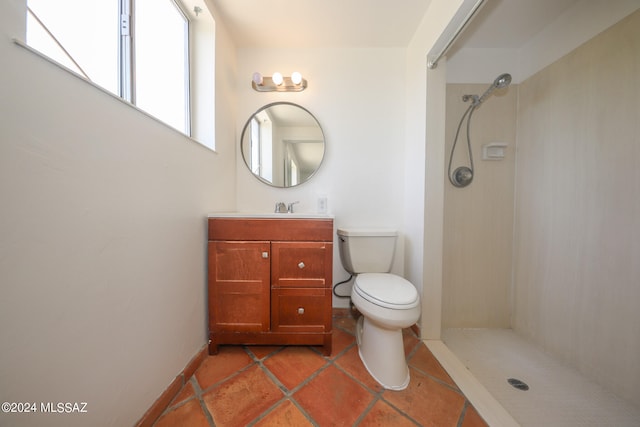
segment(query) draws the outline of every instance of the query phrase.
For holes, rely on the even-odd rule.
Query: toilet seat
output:
[[[415,308],[419,303],[418,293],[415,287],[407,280],[397,275],[386,273],[363,273],[356,276],[353,290],[366,300],[371,303],[381,307],[400,310]]]

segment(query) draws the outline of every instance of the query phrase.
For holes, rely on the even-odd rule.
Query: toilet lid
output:
[[[407,280],[397,275],[385,273],[363,273],[356,276],[354,289],[364,298],[380,306],[386,307],[411,308],[406,306],[415,306],[418,300],[418,293],[414,286]]]

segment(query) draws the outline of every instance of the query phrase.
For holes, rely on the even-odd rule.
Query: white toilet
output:
[[[410,376],[404,352],[402,329],[409,327],[416,323],[420,315],[420,300],[416,289],[410,282],[399,276],[389,273],[394,255],[397,232],[392,230],[356,229],[338,229],[339,251],[343,267],[350,273],[356,275],[351,294],[352,302],[363,316],[358,320],[356,334],[360,357],[371,376],[386,389],[397,390],[404,390],[409,384]]]

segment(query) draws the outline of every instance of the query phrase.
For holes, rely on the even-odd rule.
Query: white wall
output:
[[[87,402],[87,414],[60,415],[54,414],[0,414],[0,425],[117,426],[133,424],[206,342],[205,302],[206,276],[206,213],[216,209],[233,208],[235,184],[234,141],[221,119],[217,128],[218,155],[10,41],[13,36],[24,39],[25,1],[10,0],[0,3],[0,213],[0,342],[0,400],[26,402]],[[219,82],[235,78],[218,63]],[[232,106],[233,99],[223,89],[216,100]],[[220,48],[228,51],[222,36]]]
[[[238,53],[238,82],[237,93],[239,104],[236,130],[238,151],[236,160],[238,189],[237,204],[239,210],[272,212],[277,201],[291,202],[300,201],[295,207],[298,212],[316,212],[318,194],[327,196],[329,212],[335,216],[335,227],[391,227],[403,232],[405,129],[405,49],[317,49],[241,49]],[[245,165],[239,149],[239,139],[247,119],[263,105],[277,101],[288,101],[301,105],[310,111],[322,126],[326,141],[325,157],[319,170],[310,181],[289,189],[274,188],[264,184],[251,175]],[[308,81],[308,89],[297,93],[255,92],[251,86],[251,76],[256,70],[268,76],[278,70],[287,75],[297,69]],[[334,283],[349,277],[340,264],[337,241],[334,243]],[[403,244],[399,244],[396,272],[402,273]],[[346,307],[349,301],[335,299],[333,305]],[[349,286],[342,286],[338,292],[348,294],[350,290]]]
[[[407,50],[407,63],[406,140],[407,148],[405,154],[405,203],[404,207],[405,229],[408,236],[405,262],[407,278],[419,288],[421,295],[422,310],[420,323],[422,339],[439,339],[441,327],[443,237],[444,188],[445,114],[445,104],[447,65],[444,58],[435,70],[427,70],[427,54],[435,42],[461,5],[463,1],[432,0]]]
[[[640,158],[640,136],[638,124],[640,112],[640,10],[522,83],[519,90],[516,192],[516,206],[513,328],[636,405],[640,405],[640,366],[637,361],[640,350],[640,312],[637,305],[640,298],[640,176],[638,165]]]

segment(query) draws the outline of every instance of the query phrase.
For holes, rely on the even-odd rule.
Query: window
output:
[[[90,14],[84,0],[28,0],[27,29],[27,44],[95,83],[118,95],[118,40],[117,23],[119,19],[118,0],[93,0]],[[78,10],[87,12],[82,14],[73,13]]]
[[[189,126],[188,114],[189,94],[188,21],[182,12],[171,0],[135,0],[135,94],[135,104],[174,127],[188,134]]]
[[[214,22],[205,5],[194,6],[194,0],[92,0],[89,8],[85,0],[28,0],[27,27],[27,44],[87,79],[127,101],[174,128],[213,148],[213,88]],[[208,88],[204,93],[191,92],[193,87]],[[191,8],[187,13],[186,5]]]

